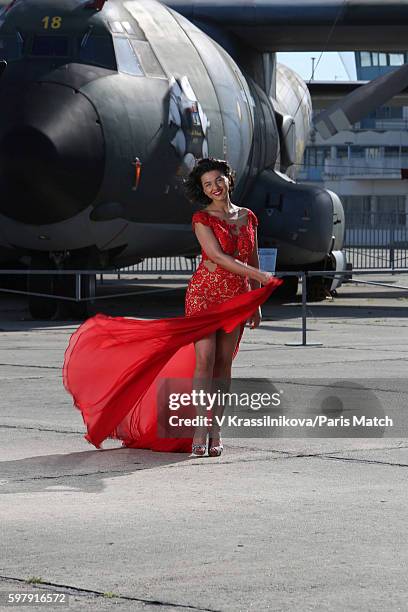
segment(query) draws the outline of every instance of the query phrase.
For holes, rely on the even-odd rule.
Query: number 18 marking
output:
[[[49,29],[51,26],[51,29],[60,29],[62,25],[62,17],[58,16],[52,16],[54,17],[47,16],[42,19],[42,21],[44,29]]]

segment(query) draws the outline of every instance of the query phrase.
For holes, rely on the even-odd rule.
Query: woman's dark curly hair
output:
[[[213,158],[198,159],[195,166],[189,175],[184,184],[187,198],[193,203],[201,205],[203,207],[207,206],[212,200],[204,194],[201,181],[201,177],[207,172],[215,170],[219,170],[229,181],[229,193],[232,193],[234,186],[234,173],[229,165],[226,161]]]

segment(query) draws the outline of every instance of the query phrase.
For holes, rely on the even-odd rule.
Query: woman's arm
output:
[[[258,247],[257,232],[256,228],[254,228],[255,230],[254,235],[255,233],[254,247],[253,251],[248,261],[248,264],[253,267],[259,269],[259,260]],[[250,283],[252,289],[256,289],[260,287],[260,283],[256,280],[252,279],[251,278]]]
[[[267,284],[273,275],[269,272],[265,272],[254,266],[245,264],[223,252],[218,241],[214,235],[211,228],[197,221],[194,226],[197,238],[202,248],[208,256],[210,260],[229,271],[234,273],[240,276],[248,278],[263,285]]]
[[[259,269],[259,256],[258,249],[257,230],[255,226],[255,231],[254,248],[248,262],[252,267]],[[253,329],[258,328],[260,324],[262,319],[262,314],[261,307],[258,307],[257,311],[253,313],[252,317],[248,321],[250,328]],[[250,281],[251,289],[256,289],[260,287],[260,285],[258,281],[251,279]]]

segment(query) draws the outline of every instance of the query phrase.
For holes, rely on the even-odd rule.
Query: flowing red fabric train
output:
[[[273,278],[262,288],[247,292],[192,316],[153,320],[143,320],[98,314],[84,322],[71,337],[65,355],[63,370],[63,382],[66,389],[72,396],[75,406],[80,409],[88,432],[84,438],[98,448],[107,437],[121,439],[124,446],[171,452],[191,452],[191,439],[170,439],[157,437],[157,390],[154,382],[159,378],[192,378],[195,366],[194,342],[221,328],[230,333],[236,326],[241,325],[241,335],[246,321],[283,281]],[[234,355],[238,352],[239,340]]]

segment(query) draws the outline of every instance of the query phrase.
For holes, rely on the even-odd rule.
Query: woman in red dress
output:
[[[186,293],[185,310],[186,316],[195,315],[216,304],[220,304],[234,297],[267,284],[273,276],[270,272],[259,271],[257,235],[256,229],[258,222],[255,214],[251,210],[234,205],[230,198],[234,185],[233,173],[226,161],[212,159],[202,159],[196,165],[189,177],[186,186],[189,199],[194,202],[203,202],[207,204],[202,210],[195,213],[192,219],[193,229],[202,248],[202,261],[191,279]],[[228,334],[222,328],[195,343],[196,362],[193,387],[202,389],[206,392],[215,391],[211,381],[217,379],[217,390],[221,386],[223,391],[228,391],[231,379],[232,360],[237,351],[244,324],[240,323]],[[223,449],[219,428],[215,415],[222,416],[222,407],[218,406],[211,414],[211,426],[208,432],[206,427],[196,427],[192,450],[195,456],[204,456],[207,451],[207,439],[209,456],[219,456]],[[251,329],[258,327],[261,321],[261,310],[259,306],[249,319]],[[205,417],[206,407],[201,405],[200,415]]]
[[[181,380],[189,382],[190,391],[195,384],[211,385],[215,375],[228,386],[231,373],[231,363],[238,350],[239,342],[246,321],[250,319],[252,328],[258,326],[261,318],[259,307],[282,281],[258,269],[256,233],[257,218],[250,210],[236,206],[230,200],[233,180],[229,166],[223,161],[207,159],[198,162],[187,183],[188,194],[196,201],[205,199],[206,208],[193,215],[193,226],[203,249],[203,259],[188,286],[186,298],[186,316],[150,321],[98,314],[84,322],[71,336],[65,355],[63,371],[64,386],[73,397],[74,405],[80,410],[87,429],[86,440],[99,449],[106,438],[121,440],[124,447],[173,452],[192,452],[196,457],[205,454],[207,433],[211,435],[209,454],[214,457],[221,453],[222,445],[218,430],[214,427],[209,431],[197,428],[193,437],[170,437],[161,417],[169,412],[169,398],[162,393],[167,381]]]

